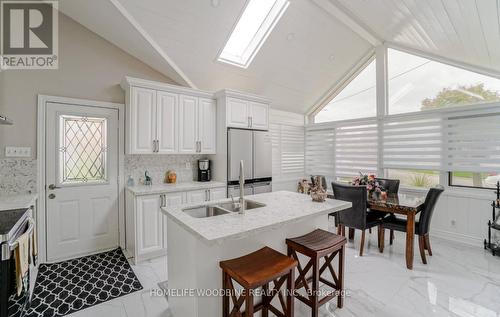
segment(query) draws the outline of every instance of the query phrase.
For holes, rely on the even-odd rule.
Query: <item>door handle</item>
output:
[[[49,200],[50,199],[54,199],[56,196],[56,195],[52,193],[48,195]]]
[[[50,184],[48,187],[49,190],[53,190],[61,188],[59,187],[58,187],[54,184]]]

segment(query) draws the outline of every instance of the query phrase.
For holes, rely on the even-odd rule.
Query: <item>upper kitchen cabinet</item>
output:
[[[156,139],[156,114],[157,110],[156,99],[156,91],[150,89],[146,89],[138,87],[132,87],[129,106],[127,110],[128,116],[127,151],[131,154],[149,154],[154,152]]]
[[[126,93],[126,150],[127,154],[216,154],[216,117],[217,106],[212,93],[188,88],[128,77],[122,81],[122,87]]]
[[[216,104],[214,100],[206,98],[197,98],[190,96],[181,96],[179,124],[180,127],[179,132],[179,152],[187,154],[215,154],[216,150]]]
[[[226,124],[227,127],[261,130],[268,130],[269,124],[268,120],[269,116],[269,107],[270,101],[259,96],[227,90],[224,90],[217,93],[218,102],[221,106],[219,111],[225,112]]]

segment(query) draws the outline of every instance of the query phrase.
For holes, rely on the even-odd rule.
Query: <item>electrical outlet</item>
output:
[[[31,157],[31,147],[14,147],[8,146],[6,147],[5,148],[5,156],[8,157]]]
[[[185,168],[188,169],[192,168],[191,167],[191,162],[186,162],[185,164]]]

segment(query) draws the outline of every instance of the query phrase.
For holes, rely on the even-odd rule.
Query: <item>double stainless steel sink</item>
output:
[[[199,206],[183,209],[183,212],[194,218],[204,218],[217,216],[227,214],[233,212],[239,212],[240,208],[240,203],[224,202],[210,205]],[[264,204],[249,200],[244,200],[245,206],[245,210],[250,210],[258,208],[265,207],[265,204]]]

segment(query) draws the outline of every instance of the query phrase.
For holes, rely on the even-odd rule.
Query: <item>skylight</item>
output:
[[[227,63],[244,68],[247,68],[266,39],[289,5],[289,0],[248,0],[247,5],[224,48],[220,54],[218,60]]]

